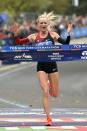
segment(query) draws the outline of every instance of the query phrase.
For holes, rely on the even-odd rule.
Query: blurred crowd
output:
[[[1,46],[2,44],[5,45],[6,43],[6,46],[8,42],[9,45],[13,45],[15,44],[15,40],[13,38],[13,34],[12,29],[14,24],[18,24],[20,29],[20,31],[19,35],[21,38],[24,37],[28,36],[29,34],[34,33],[38,31],[37,27],[37,23],[35,19],[34,20],[24,19],[23,19],[21,23],[16,21],[5,23],[0,25],[0,40],[1,38],[0,43]],[[58,15],[58,19],[56,20],[54,26],[53,24],[53,29],[59,34],[61,34],[65,29],[66,31],[67,26],[69,22],[72,22],[73,26],[73,28],[79,28],[85,26],[87,26],[87,16],[78,16],[75,14],[71,16],[64,16]]]
[[[83,15],[78,16],[75,14],[71,15],[73,16],[59,16],[58,20],[56,22],[56,27],[58,28],[56,28],[59,34],[67,28],[67,25],[70,21],[73,25],[73,28],[79,28],[85,26],[87,26],[87,16],[81,16]]]

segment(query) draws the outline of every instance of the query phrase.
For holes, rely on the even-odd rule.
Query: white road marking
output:
[[[27,63],[26,65],[25,63],[25,66],[24,66],[19,65],[21,64],[12,66],[4,67],[3,66],[3,70],[6,69],[4,70],[8,69],[12,68],[11,69],[15,67],[18,67],[13,70],[10,70],[5,72],[1,74],[0,75],[0,79],[3,78],[4,79],[3,75],[4,76],[9,75],[11,73],[15,72],[19,70],[21,70],[25,68],[26,68]],[[12,105],[17,107],[24,108],[28,107],[28,106],[20,104],[7,100],[3,98],[0,98],[0,101],[7,104]],[[33,64],[29,64],[28,67],[31,67],[35,65],[35,63],[31,63]],[[22,65],[23,65],[23,64],[22,63]]]
[[[28,106],[20,104],[18,104],[14,102],[12,102],[8,100],[1,98],[0,97],[0,102],[1,102],[11,105],[22,108],[27,108]]]
[[[18,112],[11,112],[7,111],[9,112],[0,112],[0,115],[43,115],[42,113],[34,112],[20,112],[22,111]],[[45,115],[47,114],[43,114]],[[26,107],[27,107],[27,106],[26,105]],[[28,106],[28,108],[29,108],[29,107]]]
[[[46,129],[45,126],[31,126],[32,129]]]
[[[20,70],[24,69],[28,66],[29,67],[31,67],[37,64],[33,63],[28,65],[26,63],[25,66],[21,66],[21,64],[17,65],[18,66],[17,67],[18,68],[14,68],[16,66],[10,67],[12,66],[9,66],[9,69],[12,69],[13,68],[15,69],[14,70],[7,70],[6,72],[0,74],[0,79],[4,76],[8,75],[14,72],[16,72]],[[26,65],[27,65],[27,66],[26,67]],[[4,72],[4,69],[3,70]]]
[[[61,129],[78,129],[74,126],[61,126]]]
[[[19,128],[17,127],[6,127],[5,130],[11,130],[11,131],[15,130],[19,130]]]
[[[87,119],[83,118],[85,119],[81,119],[77,118],[75,119],[75,118],[71,120],[73,120],[77,122],[86,122],[87,120]]]
[[[40,122],[45,121],[39,118],[31,118],[33,119],[29,118],[31,119],[22,118],[18,118],[16,119],[12,119],[8,120],[10,119],[4,121],[13,122]],[[53,119],[53,122],[63,122],[63,120],[59,119]]]

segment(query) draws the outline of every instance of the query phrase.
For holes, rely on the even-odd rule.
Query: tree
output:
[[[56,13],[63,13],[63,15],[65,11],[68,6],[68,0],[60,0],[62,1],[56,0],[0,0],[0,11],[5,11],[9,12],[10,15],[15,16],[16,16],[23,12],[30,12],[41,13],[45,11],[52,11],[52,10]]]
[[[51,11],[52,10],[56,13],[61,14],[65,14],[66,10],[67,9],[69,5],[68,0],[51,0],[51,4],[48,9],[48,11]]]

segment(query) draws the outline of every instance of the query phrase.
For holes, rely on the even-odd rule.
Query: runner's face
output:
[[[46,18],[44,17],[42,18],[40,18],[38,24],[39,30],[42,31],[47,31],[48,23]]]

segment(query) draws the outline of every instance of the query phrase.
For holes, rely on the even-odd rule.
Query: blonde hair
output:
[[[38,22],[40,18],[46,18],[49,26],[48,25],[49,30],[52,26],[54,26],[56,18],[57,19],[58,18],[57,15],[56,15],[52,12],[48,13],[44,12],[43,14],[38,17]]]

